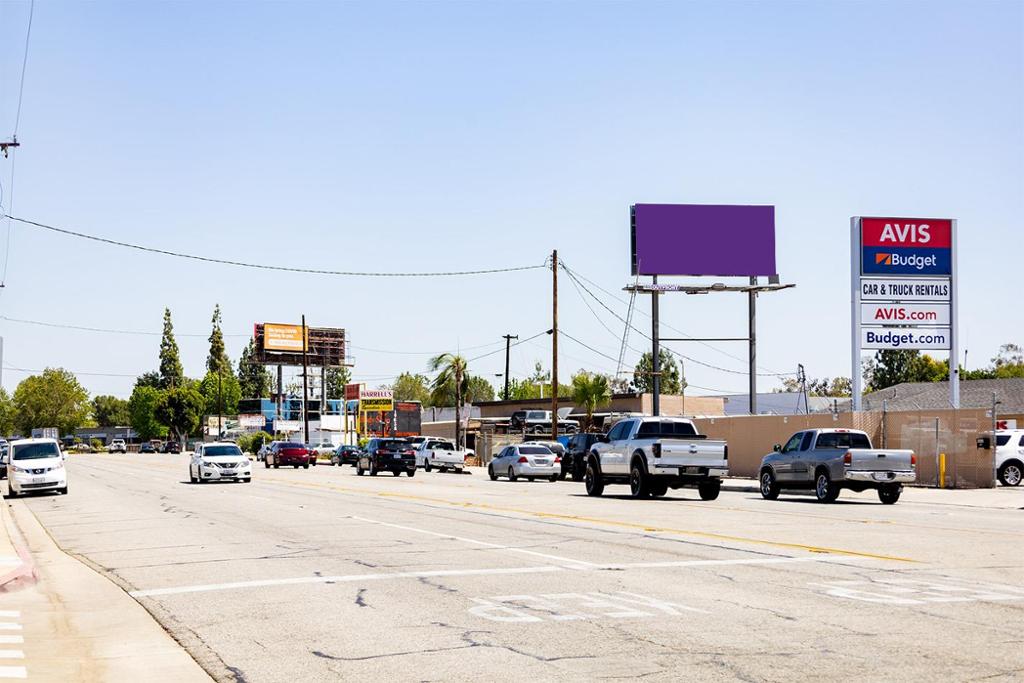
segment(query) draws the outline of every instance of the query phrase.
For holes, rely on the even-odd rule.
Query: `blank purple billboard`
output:
[[[768,276],[777,274],[775,257],[774,206],[636,204],[631,209],[632,275],[745,276]]]

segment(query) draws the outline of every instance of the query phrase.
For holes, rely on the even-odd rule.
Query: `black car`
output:
[[[157,452],[155,448],[150,442],[145,442],[140,445],[139,453],[155,453]]]
[[[349,464],[355,466],[357,465],[358,457],[362,454],[362,450],[356,446],[348,445],[339,445],[332,454],[330,460],[331,464],[335,466],[340,466]]]
[[[414,477],[416,470],[416,464],[415,453],[409,440],[401,438],[373,438],[368,443],[365,450],[359,453],[356,465],[358,476],[366,472],[373,476],[382,471],[391,471],[395,476],[399,476],[403,471],[410,477]]]
[[[180,443],[175,441],[166,441],[163,447],[162,453],[171,454],[180,454],[182,451],[182,447]]]
[[[570,437],[566,454],[563,458],[563,470],[568,465],[572,480],[578,482],[583,481],[586,469],[587,457],[591,448],[599,439],[600,435],[595,433],[578,433]]]

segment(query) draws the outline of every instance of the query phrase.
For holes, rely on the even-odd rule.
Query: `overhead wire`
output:
[[[12,137],[12,142],[16,142],[19,127],[23,101],[23,96],[33,17],[35,0],[30,0],[29,14],[24,45],[23,60],[20,78],[16,114]],[[14,192],[15,170],[17,151],[16,147],[12,147],[9,151],[11,155],[10,179],[8,193],[8,206],[6,210],[3,207],[2,187],[0,187],[0,211],[12,211],[14,206]],[[0,274],[0,289],[6,284],[6,280],[10,258],[10,249],[12,228],[9,217],[5,239],[5,248],[3,268]]]
[[[426,272],[407,271],[385,272],[328,270],[246,262],[198,255],[141,245],[102,237],[21,218],[4,213],[8,219],[27,225],[60,234],[97,242],[141,251],[197,261],[252,269],[320,275],[383,278],[412,278],[466,276],[505,273],[541,269],[546,268],[544,264],[505,267],[499,268]]]

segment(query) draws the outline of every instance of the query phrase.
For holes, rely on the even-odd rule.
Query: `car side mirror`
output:
[[[781,445],[779,444],[774,444],[773,447],[773,451],[776,452],[781,452]]]

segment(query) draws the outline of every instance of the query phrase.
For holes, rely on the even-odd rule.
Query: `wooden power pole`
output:
[[[502,336],[506,341],[505,373],[504,378],[504,385],[503,400],[508,401],[510,389],[509,380],[509,373],[510,369],[509,365],[510,357],[510,343],[512,339],[518,340],[518,335],[507,334]]]
[[[557,275],[558,267],[557,249],[552,252],[553,298],[552,355],[552,389],[551,393],[552,401],[552,416],[551,431],[553,440],[557,440],[558,430],[558,280]]]

